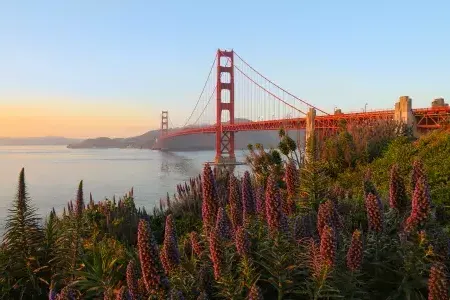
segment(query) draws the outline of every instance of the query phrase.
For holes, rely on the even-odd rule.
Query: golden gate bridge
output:
[[[324,136],[336,133],[343,120],[348,126],[369,124],[373,121],[384,120],[394,120],[412,126],[415,132],[421,132],[439,128],[450,121],[450,108],[442,98],[436,99],[431,107],[412,109],[412,100],[407,96],[401,96],[393,109],[388,110],[368,111],[352,113],[344,113],[337,109],[331,114],[294,95],[269,79],[254,68],[233,50],[229,51],[218,49],[201,92],[193,109],[181,127],[174,129],[169,128],[169,111],[163,111],[161,117],[161,128],[160,135],[153,148],[158,149],[164,149],[165,142],[178,136],[197,134],[215,134],[215,164],[231,164],[236,163],[235,152],[235,133],[241,131],[251,131],[288,129],[306,129],[306,137],[312,134]]]

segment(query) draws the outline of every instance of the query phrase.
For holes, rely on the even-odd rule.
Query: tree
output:
[[[41,245],[43,241],[43,233],[39,223],[41,221],[36,212],[36,208],[32,205],[27,193],[25,178],[25,171],[22,169],[19,176],[18,188],[16,197],[10,209],[6,220],[4,240],[3,239],[4,252],[7,256],[5,269],[12,280],[13,284],[20,283],[20,288],[11,291],[9,296],[15,299],[23,298],[32,299],[36,299],[39,295],[43,293],[42,282],[39,278],[40,271],[44,269],[40,264],[40,260],[42,252]]]
[[[317,160],[317,152],[314,146],[315,144],[315,139],[312,135],[307,142],[308,146],[307,157],[300,172],[300,190],[302,194],[306,197],[310,205],[316,210],[317,210],[320,203],[325,198],[327,191],[328,178],[326,175],[323,163]]]

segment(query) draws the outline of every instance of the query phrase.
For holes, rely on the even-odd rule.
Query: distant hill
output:
[[[90,139],[68,145],[69,148],[137,148],[150,149],[153,145],[161,132],[158,130],[151,130],[144,134],[139,136],[127,138],[115,138],[113,139],[105,137]],[[172,138],[166,142],[165,146],[171,150],[185,151],[196,150],[211,150],[215,148],[215,134],[193,134],[195,135],[181,136]],[[255,144],[259,143],[267,147],[277,146],[279,140],[277,131],[249,131],[247,132],[237,132],[235,135],[235,145],[236,149],[245,149],[249,143]],[[293,132],[289,133],[293,139],[297,141],[297,134]],[[303,137],[303,131],[300,131],[301,137]]]
[[[155,140],[159,135],[160,130],[152,130],[142,135],[134,137],[126,138],[113,138],[104,137],[94,138],[88,139],[74,143],[68,145],[68,148],[74,148],[72,149],[83,148],[151,148]]]
[[[78,143],[82,140],[78,139],[73,139],[61,137],[54,137],[51,136],[47,137],[32,137],[18,138],[0,137],[0,146],[12,146],[33,145],[67,145],[73,143]]]

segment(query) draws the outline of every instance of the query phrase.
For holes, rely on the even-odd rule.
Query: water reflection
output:
[[[161,167],[160,169],[162,173],[169,173],[169,164],[167,160],[162,160],[161,163]]]
[[[194,165],[198,163],[195,160],[184,155],[174,152],[161,152],[161,165],[160,169],[162,173],[175,173],[184,176],[195,176],[195,171],[196,173],[198,169]]]

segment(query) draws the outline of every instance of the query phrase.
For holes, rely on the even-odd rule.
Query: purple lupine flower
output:
[[[399,173],[399,169],[397,164],[394,164],[391,169],[390,175],[389,188],[389,203],[391,208],[398,210],[404,210],[406,203],[406,192],[404,183]]]
[[[286,218],[282,210],[281,206],[280,193],[279,188],[274,175],[270,175],[267,180],[266,193],[266,213],[267,221],[270,231],[274,233],[282,232],[286,230],[287,222]]]
[[[209,243],[210,257],[213,264],[214,274],[215,279],[218,281],[223,274],[224,263],[223,250],[221,241],[220,236],[215,228],[214,227],[211,231],[209,238]]]
[[[78,187],[76,203],[75,211],[75,215],[77,218],[81,218],[82,213],[84,206],[83,187],[83,181],[81,180]]]
[[[122,286],[118,292],[116,296],[116,300],[128,300],[129,296],[129,293],[127,291],[125,286]]]
[[[281,231],[282,232],[286,235],[289,235],[290,233],[289,224],[287,216],[282,212],[280,221],[281,221],[280,227]]]
[[[221,237],[222,238],[228,240],[232,238],[232,225],[227,213],[223,207],[220,207],[217,214],[216,224],[216,228]]]
[[[317,229],[320,236],[322,232],[322,228],[326,225],[332,226],[334,230],[342,229],[343,225],[343,221],[336,208],[336,204],[331,200],[327,200],[327,201],[319,205],[319,209],[317,219]]]
[[[179,197],[182,198],[183,198],[184,195],[182,186],[179,184],[177,186],[177,192]]]
[[[48,299],[51,300],[57,300],[57,296],[58,296],[54,289],[50,289],[48,296]]]
[[[307,259],[309,269],[311,273],[311,276],[315,279],[322,278],[323,270],[323,266],[322,259],[320,251],[320,247],[313,238],[310,238],[306,243],[307,247],[308,261]]]
[[[89,207],[91,209],[93,209],[95,205],[92,194],[91,192],[90,194],[89,198],[90,196]]]
[[[363,255],[363,246],[362,239],[361,235],[362,235],[360,230],[356,229],[353,233],[351,243],[346,255],[347,266],[352,272],[357,271],[361,266]]]
[[[72,288],[68,286],[67,286],[62,289],[57,297],[58,300],[75,300],[75,294]]]
[[[245,228],[241,226],[236,230],[235,235],[235,243],[238,254],[246,258],[249,254],[251,245],[250,237],[248,232]]]
[[[127,266],[126,274],[126,278],[128,290],[130,297],[131,300],[135,300],[139,299],[138,282],[138,278],[137,269],[135,263],[132,261],[130,261]]]
[[[255,198],[253,189],[251,181],[250,174],[248,171],[246,171],[242,180],[242,195],[243,213],[243,217],[244,221],[247,221],[255,214],[256,210]]]
[[[419,159],[418,159],[413,162],[413,168],[411,176],[411,188],[412,194],[413,194],[416,187],[416,184],[419,178],[423,176],[425,174],[424,169],[424,167],[422,161]]]
[[[160,212],[163,212],[164,210],[163,200],[160,198],[159,202],[159,206]]]
[[[445,300],[449,299],[447,273],[446,275],[445,265],[439,262],[433,264],[430,270],[430,273],[428,281],[428,300]]]
[[[176,269],[180,262],[180,256],[178,246],[175,242],[175,238],[171,237],[169,239],[165,239],[164,242],[163,246],[161,250],[162,254],[161,258],[165,257],[164,258],[163,263],[164,268],[168,274],[172,272]]]
[[[320,252],[322,263],[330,267],[334,265],[335,258],[336,252],[336,235],[332,227],[328,225],[325,225],[322,232],[320,244]]]
[[[430,213],[431,200],[429,188],[426,176],[427,175],[423,174],[417,178],[416,184],[413,196],[412,203],[412,208],[410,216],[407,218],[405,230],[408,232],[420,225],[424,225],[425,222],[429,219]]]
[[[377,196],[371,193],[369,193],[366,198],[366,208],[369,226],[369,229],[377,232],[381,232],[383,228],[383,221],[382,208],[380,207],[379,200]]]
[[[333,212],[334,208],[333,204],[331,200],[327,200],[326,202],[320,204],[319,206],[317,220],[317,229],[320,237],[322,235],[322,231],[325,225],[328,225],[334,227]]]
[[[201,257],[204,250],[203,246],[201,243],[200,238],[197,232],[193,231],[190,235],[190,239],[193,251],[197,257],[198,258],[200,258]]]
[[[266,218],[265,198],[264,191],[264,187],[262,186],[257,186],[255,190],[256,206],[257,212],[261,219],[265,220]]]
[[[230,172],[226,171],[224,175],[223,176],[221,184],[221,191],[223,194],[221,198],[222,204],[222,206],[226,207],[229,203],[229,188]]]
[[[217,165],[215,165],[212,170],[212,173],[215,179],[217,180],[220,175],[219,170],[220,172],[220,168],[217,167]]]
[[[302,221],[302,217],[304,216],[296,216],[294,220],[293,221],[293,226],[292,230],[293,234],[293,238],[297,241],[302,239],[302,228],[303,230]]]
[[[248,300],[264,300],[263,294],[260,288],[255,283],[251,288],[248,296]]]
[[[169,212],[171,209],[171,202],[170,197],[168,192],[167,191],[166,200],[166,204],[168,208]]]
[[[233,226],[233,230],[235,230],[244,223],[242,219],[243,217],[242,203],[241,201],[238,182],[236,178],[233,174],[230,175],[229,184],[229,198],[231,217],[231,221]]]
[[[73,205],[71,200],[67,203],[67,207],[68,215],[71,216],[73,212]]]
[[[156,242],[150,228],[149,224],[146,220],[140,219],[138,226],[138,249],[142,275],[147,291],[151,294],[163,290],[167,290],[169,287],[169,282],[163,269],[161,263]]]
[[[167,273],[169,273],[176,269],[180,262],[180,255],[178,247],[178,243],[176,235],[175,228],[173,224],[173,218],[171,213],[166,219],[164,239],[163,246],[161,250],[162,254],[162,259],[163,265]]]
[[[378,193],[372,181],[371,180],[372,176],[372,172],[371,169],[367,169],[364,176],[363,181],[363,185],[364,197],[366,198],[369,193],[371,193],[376,196],[378,196]]]
[[[167,260],[166,252],[163,245],[163,247],[160,248],[159,253],[160,258],[164,271],[165,269],[166,274],[169,274],[170,272],[170,268],[169,264]]]
[[[329,190],[329,199],[332,200],[335,205],[337,205],[339,199],[344,199],[346,195],[347,191],[342,187],[340,185],[336,184],[337,185],[333,185]]]
[[[286,166],[285,176],[285,180],[287,188],[287,198],[283,206],[284,213],[289,216],[295,212],[296,208],[295,199],[297,195],[298,184],[299,176],[298,170],[295,165],[294,160],[291,159],[289,163]]]
[[[138,294],[141,299],[143,299],[148,298],[149,294],[146,288],[145,283],[143,278],[139,278],[141,279],[138,279]]]
[[[203,171],[202,182],[202,193],[203,197],[202,202],[202,214],[203,222],[205,233],[209,234],[209,232],[214,226],[214,220],[217,214],[218,206],[216,185],[213,173],[209,165],[205,164]]]
[[[177,237],[172,214],[170,214],[166,217],[164,238],[169,237],[173,237],[175,241],[175,243],[178,243]]]

